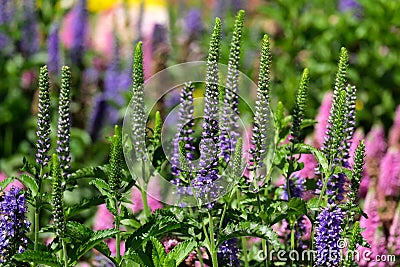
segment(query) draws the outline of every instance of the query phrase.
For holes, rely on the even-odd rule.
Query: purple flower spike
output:
[[[81,65],[85,47],[85,39],[87,31],[88,18],[87,5],[87,0],[79,0],[75,6],[73,10],[73,23],[72,21],[73,34],[71,50],[71,57],[73,65]]]
[[[219,248],[218,255],[218,261],[220,264],[220,266],[229,266],[236,267],[240,266],[239,254],[240,252],[238,246],[238,242],[237,238],[233,238],[226,241],[221,244]]]
[[[59,53],[59,35],[58,37],[59,31],[59,25],[60,24],[56,23],[51,26],[51,27],[49,35],[47,40],[48,54],[48,69],[50,73],[57,74],[59,71],[60,62]]]
[[[8,191],[0,193],[0,263],[9,262],[16,253],[22,253],[27,247],[28,241],[26,235],[30,228],[30,222],[25,219],[25,215],[27,211],[25,195],[21,191],[19,188],[13,188]]]
[[[317,217],[317,223],[316,227],[314,240],[317,251],[317,257],[316,266],[338,266],[340,258],[340,252],[341,250],[338,246],[338,242],[340,239],[342,230],[341,226],[343,222],[345,214],[341,209],[335,206],[331,206],[322,210],[322,211]]]
[[[186,15],[184,18],[184,30],[186,34],[187,35],[194,38],[198,36],[204,31],[204,27],[202,19],[202,15],[201,10],[197,9],[191,9]]]
[[[24,16],[22,32],[21,45],[21,52],[25,54],[26,56],[30,56],[39,51],[39,40],[37,24],[37,18],[36,14],[35,5],[36,1],[32,0],[24,1]]]

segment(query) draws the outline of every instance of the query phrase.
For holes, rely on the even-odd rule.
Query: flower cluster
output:
[[[26,234],[30,228],[30,222],[25,219],[25,215],[27,211],[25,195],[21,191],[19,188],[12,187],[9,191],[1,192],[0,199],[0,262],[4,262],[11,259],[14,254],[23,252],[27,246],[27,239]]]
[[[240,266],[239,254],[240,252],[238,246],[238,240],[237,238],[233,238],[226,241],[221,244],[218,251],[218,260],[222,267],[223,266],[234,266],[232,267]]]
[[[70,108],[71,96],[70,98],[71,80],[71,72],[68,66],[63,66],[62,69],[61,88],[59,104],[59,114],[57,136],[58,137],[56,150],[59,157],[60,162],[60,166],[63,172],[63,174],[68,176],[68,172],[70,168],[71,157],[70,154],[70,135],[71,127]]]
[[[50,148],[50,93],[50,87],[47,67],[45,66],[40,69],[39,84],[39,93],[38,114],[38,118],[37,125],[38,129],[36,133],[37,137],[38,137],[36,145],[37,149],[36,160],[37,163],[43,166],[47,165],[49,159],[48,152]]]
[[[340,258],[340,248],[337,243],[340,241],[342,229],[341,226],[344,220],[345,213],[339,208],[335,206],[331,206],[322,210],[322,211],[317,217],[317,222],[315,232],[315,244],[317,251],[317,259],[316,266],[338,266]]]

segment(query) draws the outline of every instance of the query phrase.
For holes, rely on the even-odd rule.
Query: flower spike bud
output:
[[[238,107],[239,103],[238,101],[239,81],[238,83],[239,71],[238,69],[239,65],[240,53],[242,34],[244,15],[244,11],[240,10],[236,16],[233,35],[230,47],[230,51],[228,65],[228,72],[226,82],[226,89],[223,95],[223,103],[221,121],[221,149],[222,157],[226,161],[230,161],[230,155],[234,152],[234,148],[239,134],[237,131],[239,127],[238,122],[239,117],[238,116],[239,112]]]
[[[36,145],[37,151],[36,158],[36,162],[43,167],[47,165],[50,157],[49,158],[48,152],[50,148],[50,135],[51,131],[50,126],[50,86],[47,66],[43,66],[40,70],[39,81],[39,92],[38,115],[38,119],[37,123],[38,129],[36,133],[38,139]]]
[[[306,67],[306,69],[304,69],[299,88],[297,93],[296,100],[296,104],[293,112],[292,133],[292,142],[296,144],[300,142],[300,134],[301,134],[300,130],[304,116],[305,107],[309,81],[309,71]]]
[[[253,133],[251,141],[253,147],[250,149],[249,153],[251,157],[248,169],[252,171],[263,165],[263,161],[267,153],[268,142],[267,138],[267,133],[271,131],[269,128],[270,122],[269,93],[270,71],[271,59],[269,35],[264,35],[261,51],[260,67],[257,91],[257,98],[255,110]]]
[[[142,42],[138,42],[135,50],[133,70],[133,77],[132,92],[133,90],[132,103],[133,129],[132,142],[135,147],[135,150],[137,154],[137,158],[143,161],[147,161],[146,148],[146,122],[144,100],[144,80],[143,57]]]
[[[59,114],[57,134],[58,139],[57,142],[57,148],[56,150],[59,157],[60,162],[60,166],[62,170],[62,174],[64,178],[69,178],[67,174],[70,168],[71,157],[70,152],[70,141],[71,123],[70,106],[71,98],[70,94],[71,86],[71,72],[69,67],[63,65],[62,69],[61,88],[59,103]]]
[[[162,124],[162,120],[161,115],[159,111],[157,111],[155,115],[154,131],[153,138],[153,139],[155,146],[157,146],[161,144],[161,140]]]
[[[358,203],[358,199],[360,183],[363,176],[363,170],[365,155],[365,145],[363,139],[358,146],[355,152],[354,160],[354,164],[352,172],[352,176],[349,193],[349,202],[352,203]]]
[[[122,133],[120,128],[116,125],[114,129],[114,135],[112,138],[110,158],[110,162],[111,170],[109,178],[109,184],[112,192],[116,197],[119,193],[119,190],[121,186],[122,172],[123,164],[123,160],[122,137]]]

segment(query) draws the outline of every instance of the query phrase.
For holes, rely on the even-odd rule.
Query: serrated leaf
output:
[[[7,177],[7,178],[0,182],[0,190],[2,191],[10,184],[15,180],[15,177]]]
[[[28,173],[34,176],[35,176],[36,172],[36,168],[35,165],[30,162],[25,158],[27,157],[23,157],[23,168],[22,166],[21,171]]]
[[[132,261],[134,263],[139,264],[140,267],[147,267],[151,265],[145,264],[145,263],[139,255],[138,253],[129,249],[127,253],[123,256],[121,265],[123,266],[130,267],[132,266],[130,261]]]
[[[232,238],[246,236],[252,236],[262,238],[266,240],[270,244],[271,244],[274,249],[278,249],[280,245],[280,240],[279,242],[278,236],[272,229],[264,225],[262,225],[256,222],[247,221],[244,222],[229,223],[218,238],[216,247],[219,247],[223,242]]]
[[[60,267],[62,266],[60,262],[58,261],[56,256],[51,253],[47,252],[39,251],[28,250],[20,254],[16,254],[13,258],[18,261],[27,262],[33,262],[37,264],[42,264],[47,266],[56,267]]]
[[[164,263],[167,256],[167,254],[163,246],[160,241],[153,237],[148,238],[150,239],[153,245],[152,253],[152,257],[153,261],[155,267],[163,267],[165,266]]]
[[[289,217],[292,217],[293,220],[295,220],[299,219],[302,215],[307,214],[307,210],[305,201],[299,198],[291,198],[288,204],[289,208],[288,213]]]
[[[38,193],[39,189],[39,188],[34,178],[30,176],[25,174],[21,174],[17,179],[27,188],[28,188],[31,193],[33,197],[36,197]]]
[[[95,206],[105,203],[105,196],[95,196],[89,199],[84,199],[78,203],[73,205],[69,207],[66,207],[65,212],[66,219],[70,218],[78,214],[84,210],[92,207]]]
[[[118,231],[114,229],[108,229],[106,230],[101,230],[93,232],[89,240],[85,240],[85,242],[79,245],[76,251],[77,259],[81,258],[84,255],[89,251],[100,243],[104,241],[105,239],[113,237],[118,233]]]
[[[196,248],[198,244],[197,243],[194,239],[189,239],[182,242],[180,243],[175,247],[173,249],[170,253],[167,254],[167,260],[170,261],[172,260],[175,261],[175,266],[179,266],[180,263],[184,261],[191,252]],[[170,265],[169,265],[167,266],[172,266]]]
[[[107,165],[98,166],[94,167],[92,166],[79,169],[73,173],[72,172],[71,177],[70,179],[92,178],[96,178],[105,179],[107,178],[109,168],[109,164],[105,164]]]
[[[108,184],[103,180],[97,178],[91,181],[90,180],[90,184],[95,186],[101,193],[101,194],[110,197],[108,198],[112,198],[112,195],[110,193],[110,188]]]
[[[321,166],[325,173],[329,172],[328,168],[329,166],[328,161],[324,154],[321,151],[310,145],[304,144],[296,144],[295,147],[296,152],[299,153],[313,154],[314,156],[321,165]]]

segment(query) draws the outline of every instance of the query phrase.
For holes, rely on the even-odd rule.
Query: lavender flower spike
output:
[[[21,193],[19,188],[12,187],[9,191],[3,192],[0,193],[0,263],[9,262],[11,261],[13,256],[18,253],[22,253],[27,247],[28,241],[26,235],[30,228],[30,222],[25,219],[25,215],[27,211],[25,195]]]
[[[60,24],[56,23],[51,26],[51,27],[49,35],[47,40],[48,54],[48,68],[50,73],[57,74],[59,69],[60,60],[59,55],[60,51],[59,50],[59,35],[58,37],[59,31],[59,25]]]
[[[47,165],[49,160],[49,155],[47,154],[49,150],[50,146],[50,93],[49,91],[50,87],[47,66],[43,66],[40,70],[39,81],[39,92],[38,115],[38,123],[37,121],[38,129],[36,133],[38,138],[36,145],[37,150],[36,159],[37,164],[41,165],[42,167]]]
[[[39,42],[37,24],[37,20],[35,7],[36,1],[32,0],[24,1],[24,16],[21,43],[21,50],[26,56],[30,56],[39,51]]]
[[[270,43],[268,35],[264,35],[261,51],[260,69],[258,81],[257,94],[257,98],[255,110],[253,133],[251,140],[253,146],[250,150],[249,153],[251,157],[248,167],[249,171],[254,171],[263,165],[263,161],[266,156],[268,144],[267,135],[271,130],[269,127],[270,123],[269,94],[270,70],[271,60],[270,47]]]
[[[317,250],[317,257],[316,266],[339,266],[340,254],[340,250],[341,250],[338,246],[338,242],[340,239],[342,230],[341,226],[343,222],[345,214],[341,209],[335,206],[331,206],[322,210],[322,211],[317,217],[317,221],[314,240],[315,246]]]
[[[59,104],[59,114],[57,136],[58,137],[56,150],[59,157],[60,165],[63,175],[67,175],[70,168],[70,163],[71,159],[70,152],[70,134],[71,128],[70,107],[70,103],[71,99],[70,95],[71,83],[71,75],[70,68],[66,66],[62,66],[62,76],[60,97]]]
[[[145,128],[146,130],[146,120],[144,108],[144,100],[143,96],[144,84],[143,54],[142,46],[142,42],[139,42],[136,47],[135,52],[134,58],[133,73],[133,81],[132,88],[133,94],[132,98],[133,122],[132,128],[133,128],[132,142],[135,147],[136,154],[137,158],[143,161],[147,160],[146,151],[146,145],[145,141],[146,135]]]
[[[219,162],[218,158],[219,146],[219,110],[218,65],[220,46],[222,24],[219,18],[217,17],[211,38],[209,52],[207,62],[206,87],[205,97],[204,120],[203,126],[202,139],[200,142],[200,159],[199,163],[200,169],[198,177],[194,182],[194,187],[200,189],[200,195],[203,196],[208,195],[209,192],[213,193],[217,193],[217,190],[209,188],[217,178],[218,180],[218,169],[217,169]]]
[[[218,261],[221,267],[222,266],[227,266],[236,267],[240,266],[239,254],[240,252],[238,246],[238,239],[236,238],[232,238],[222,243],[219,248],[218,253]]]
[[[190,83],[184,84],[181,94],[181,104],[179,109],[179,113],[178,130],[175,136],[174,143],[174,153],[171,159],[172,167],[172,174],[175,176],[179,176],[180,171],[179,156],[179,143],[184,142],[186,153],[187,162],[189,165],[194,156],[193,152],[195,149],[193,142],[193,137],[194,129],[193,131],[194,122],[193,111],[194,113],[193,100],[193,96],[194,86]]]
[[[71,53],[72,63],[79,66],[82,64],[82,60],[85,46],[84,47],[87,27],[88,18],[87,7],[87,0],[78,0],[78,1],[74,8],[73,13],[74,17],[73,22],[73,41],[71,49]]]
[[[64,237],[66,229],[66,225],[65,221],[63,203],[62,175],[62,170],[60,166],[60,163],[56,154],[52,154],[52,164],[51,168],[52,180],[52,196],[53,218],[54,224],[56,228],[56,234],[60,237]]]
[[[235,145],[239,136],[238,129],[239,128],[238,121],[239,117],[238,104],[239,106],[238,97],[239,84],[238,80],[239,72],[238,70],[240,54],[240,45],[242,34],[244,11],[242,10],[238,12],[235,22],[235,26],[231,43],[231,47],[229,56],[228,69],[224,98],[224,103],[222,115],[220,120],[221,122],[221,155],[227,163],[229,161],[232,154],[234,153]]]

